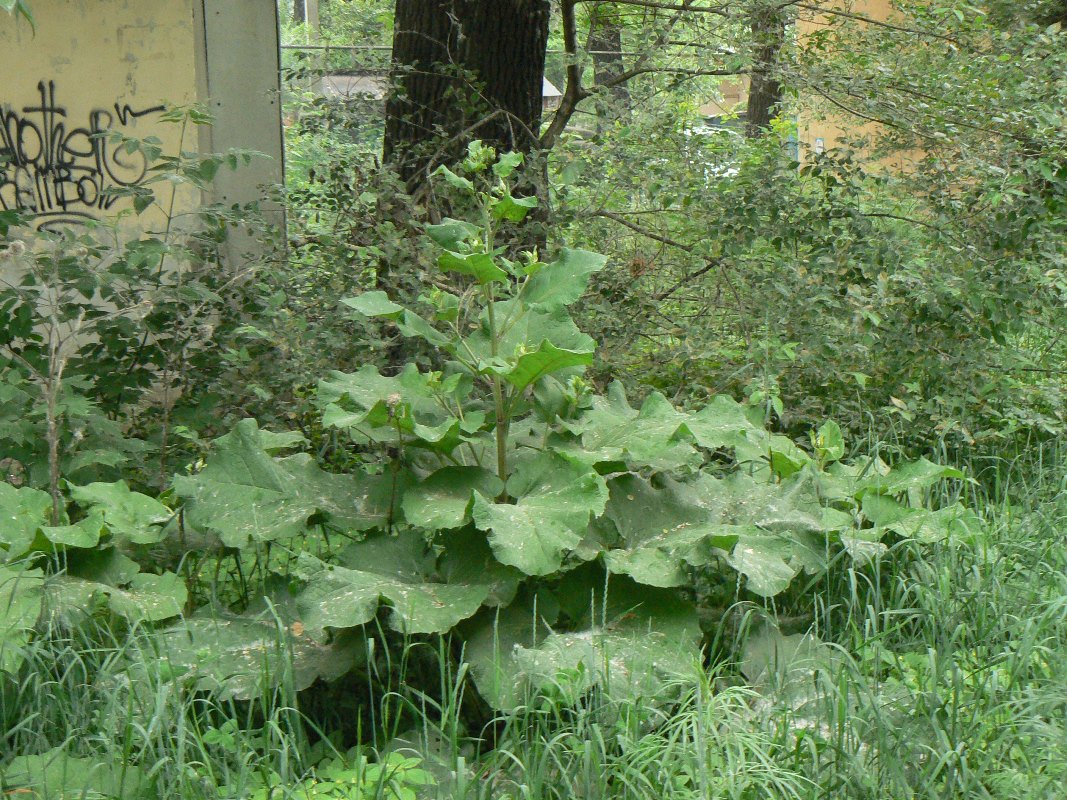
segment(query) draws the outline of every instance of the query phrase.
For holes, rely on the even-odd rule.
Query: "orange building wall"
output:
[[[799,96],[798,133],[801,161],[815,153],[842,146],[849,140],[872,137],[878,133],[879,126],[843,112],[836,114],[827,111],[818,94],[817,86],[806,91],[802,89]],[[838,0],[830,6],[855,15],[881,21],[890,20],[894,13],[891,0]],[[805,39],[828,25],[828,16],[806,11],[801,13],[797,23],[797,37],[799,46],[803,47]],[[917,159],[918,154],[901,154],[882,161],[885,166],[898,169],[905,169]],[[811,108],[822,106],[818,114],[812,113]]]

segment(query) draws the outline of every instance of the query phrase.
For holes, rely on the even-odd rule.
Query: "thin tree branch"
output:
[[[572,117],[581,101],[591,95],[582,85],[582,71],[578,62],[578,42],[576,20],[574,11],[577,0],[561,0],[561,13],[565,51],[567,56],[567,81],[561,102],[548,128],[541,138],[540,145],[543,150],[550,150],[556,143]]]

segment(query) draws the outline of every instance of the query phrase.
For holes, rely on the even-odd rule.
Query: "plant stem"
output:
[[[507,453],[507,440],[509,419],[506,406],[502,381],[498,375],[493,375],[492,384],[496,419],[495,432],[498,477],[506,484],[508,476]],[[486,286],[485,291],[487,301],[488,317],[490,330],[491,354],[494,360],[498,354],[499,336],[496,324],[492,290],[490,286]],[[501,491],[498,501],[503,503],[507,498],[506,488]]]
[[[46,386],[46,405],[49,475],[49,489],[52,502],[51,525],[56,526],[60,525],[61,519],[61,499],[59,487],[60,474],[59,465],[59,430],[57,412],[57,403],[58,383],[51,379]]]

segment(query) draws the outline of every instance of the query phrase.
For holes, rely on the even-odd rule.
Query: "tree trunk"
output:
[[[616,79],[626,71],[622,53],[622,27],[618,9],[611,3],[596,3],[590,10],[589,31],[586,50],[591,56],[594,68],[594,86],[602,87]],[[629,111],[630,96],[625,83],[618,83],[605,90],[599,99],[598,106],[599,116],[603,117],[607,114],[624,115]]]
[[[786,23],[786,13],[772,3],[757,2],[753,9],[750,22],[753,39],[754,53],[747,109],[746,137],[757,138],[765,133],[782,100],[783,88],[776,74],[780,52],[785,43]]]
[[[549,0],[397,0],[393,44],[393,92],[388,101],[384,154],[407,182],[417,181],[438,164],[455,160],[471,139],[479,139],[501,150],[533,151],[537,145],[542,112],[542,90],[549,21]]]
[[[307,17],[306,10],[305,0],[293,0],[292,11],[292,20],[294,24],[300,24],[305,22]]]

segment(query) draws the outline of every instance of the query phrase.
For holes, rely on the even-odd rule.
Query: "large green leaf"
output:
[[[502,363],[515,363],[524,355],[538,350],[546,340],[555,347],[576,353],[595,352],[596,343],[591,337],[581,332],[564,308],[549,310],[530,309],[516,299],[501,301],[493,303],[494,317],[501,329],[498,344],[495,353],[489,333],[490,328],[487,310],[481,315],[478,329],[464,340],[463,347],[458,352],[468,352],[473,355],[476,362],[489,364],[498,360]],[[572,372],[580,372],[580,367],[575,367]]]
[[[894,467],[886,474],[872,474],[862,481],[856,494],[861,495],[871,491],[879,494],[894,495],[923,490],[945,479],[962,479],[966,476],[959,470],[939,465],[923,458],[916,461]]]
[[[174,485],[178,495],[186,499],[185,523],[195,529],[213,531],[229,547],[243,547],[251,541],[269,541],[303,535],[310,517],[325,514],[339,525],[360,530],[383,524],[388,518],[389,510],[367,502],[374,496],[375,480],[324,473],[307,453],[275,459],[264,448],[262,434],[254,420],[242,420],[232,432],[216,440],[214,453],[209,457],[203,470],[195,475],[175,478]]]
[[[400,332],[405,336],[421,338],[433,345],[446,348],[450,340],[419,315],[393,302],[384,291],[370,291],[353,298],[342,299],[342,304],[367,317],[382,317],[395,321]]]
[[[716,552],[728,553],[742,534],[751,532],[752,526],[747,527],[724,524],[709,514],[706,508],[694,502],[690,489],[682,484],[670,483],[661,488],[654,487],[646,480],[628,473],[610,481],[610,497],[605,514],[615,525],[623,540],[624,547],[607,551],[604,555],[605,564],[611,572],[627,574],[639,583],[659,587],[683,586],[690,582],[687,566],[707,565]]]
[[[722,480],[705,475],[684,483],[661,478],[656,486],[642,478],[627,474],[611,481],[611,497],[605,516],[613,522],[622,537],[623,547],[606,550],[603,561],[611,571],[624,573],[641,583],[662,587],[680,586],[689,583],[688,568],[708,565],[717,555],[747,579],[746,584],[752,592],[768,597],[782,592],[800,570],[816,571],[825,567],[825,536],[851,517],[820,507],[808,481],[795,480],[783,485],[762,482],[740,473]]]
[[[826,675],[835,675],[841,659],[833,650],[811,634],[784,635],[771,625],[764,625],[746,638],[740,669],[750,683],[759,690],[789,701],[795,705],[818,688],[813,677],[820,672]]]
[[[683,676],[692,678],[700,664],[699,642],[701,634],[694,606],[672,592],[640,586],[625,578],[611,578],[606,601],[603,596],[604,581],[591,572],[593,579],[569,578],[568,589],[578,607],[570,613],[570,625],[560,625],[555,614],[545,615],[545,606],[554,612],[551,603],[522,602],[498,613],[485,611],[469,626],[465,649],[479,693],[494,707],[508,710],[524,703],[532,690],[561,693],[566,701],[575,702],[594,685],[602,686],[613,700],[640,698],[669,703],[666,685]]]
[[[708,449],[733,448],[744,448],[753,440],[759,441],[764,435],[764,430],[753,425],[746,415],[743,407],[731,398],[723,395],[717,395],[708,404],[690,416],[685,425],[696,443]]]
[[[486,284],[494,282],[505,282],[509,274],[499,266],[491,255],[483,253],[474,253],[462,255],[452,252],[445,252],[438,258],[438,265],[442,270],[456,272],[474,277],[479,284]]]
[[[550,593],[544,591],[538,594],[524,595],[506,607],[484,609],[475,617],[463,624],[460,629],[464,637],[464,656],[469,664],[479,694],[495,709],[509,710],[522,704],[531,688],[526,677],[517,667],[513,657],[517,646],[536,647],[551,633],[559,614],[558,605]]]
[[[174,512],[158,501],[146,495],[131,491],[124,480],[113,483],[94,483],[84,486],[70,486],[70,496],[82,506],[92,511],[99,510],[103,516],[103,521],[115,540],[137,544],[154,544],[166,537],[163,526],[174,517]]]
[[[470,241],[478,239],[481,234],[481,229],[477,226],[468,222],[445,217],[441,224],[430,224],[425,226],[428,235],[436,243],[448,251],[461,252],[468,250]]]
[[[531,210],[537,207],[538,201],[536,197],[515,198],[509,193],[491,202],[490,207],[493,218],[499,220],[507,220],[511,222],[521,222]]]
[[[581,435],[581,449],[567,449],[574,457],[591,464],[623,460],[638,466],[648,466],[661,471],[668,471],[684,467],[695,468],[702,459],[685,437],[688,415],[678,411],[658,392],[652,392],[638,411],[630,406],[621,383],[612,383],[606,395],[594,398],[590,409],[574,422],[566,425],[570,431]]]
[[[61,548],[69,547],[86,549],[96,547],[101,537],[106,531],[103,509],[95,508],[85,518],[74,524],[55,526],[41,526],[40,532],[46,541]],[[35,549],[49,549],[45,541],[35,541],[34,545]]]
[[[593,351],[577,351],[558,348],[549,341],[543,340],[535,351],[521,354],[514,364],[503,370],[494,370],[520,391],[548,375],[570,368],[587,366],[593,363]]]
[[[519,298],[531,307],[552,311],[572,304],[578,301],[586,290],[590,277],[595,273],[603,269],[607,260],[605,256],[587,251],[563,248],[555,261],[544,266],[529,279],[524,286]]]
[[[503,490],[503,484],[498,477],[491,472],[480,467],[450,466],[438,470],[421,483],[405,491],[402,507],[406,521],[411,524],[429,530],[452,529],[462,527],[470,522],[474,493],[478,491],[487,496],[495,497]]]
[[[905,514],[884,523],[885,527],[903,537],[925,543],[942,542],[974,542],[981,536],[983,524],[980,518],[971,510],[958,503],[951,506],[933,511],[926,509],[907,509]]]
[[[399,375],[391,377],[383,376],[373,367],[368,365],[351,374],[336,372],[319,383],[318,400],[324,411],[323,424],[355,431],[377,441],[396,443],[397,435],[403,435],[409,443],[442,452],[451,452],[461,441],[462,432],[472,427],[442,408],[441,395],[449,394],[461,402],[469,391],[469,377],[455,376],[447,382],[442,382],[439,375],[420,372],[415,365],[409,364]],[[479,418],[473,420],[475,426],[481,422]],[[475,418],[479,415],[473,412],[468,416]]]
[[[51,498],[47,493],[28,487],[17,488],[0,480],[0,547],[6,548],[7,559],[13,559],[23,555],[29,550],[40,527],[48,524],[52,506]]]
[[[437,557],[419,534],[405,533],[398,536],[378,536],[350,546],[341,554],[338,564],[326,564],[306,554],[301,556],[299,575],[307,585],[296,598],[300,619],[312,635],[320,637],[326,628],[342,629],[356,627],[370,622],[376,614],[383,597],[392,607],[391,625],[398,630],[410,633],[439,633],[448,631],[462,620],[474,615],[494,590],[496,582],[492,574],[468,575],[455,582],[446,582],[436,573]]]
[[[20,796],[24,794],[37,800],[67,800],[97,798],[112,800],[147,800],[156,796],[150,778],[141,768],[132,764],[123,764],[100,758],[79,758],[68,755],[62,748],[55,748],[41,755],[19,755],[0,771],[0,781],[11,796]]]
[[[765,597],[772,597],[786,590],[802,566],[794,557],[798,554],[795,543],[780,535],[767,534],[756,529],[741,538],[727,558],[727,563],[746,578],[746,588],[753,593]]]
[[[343,304],[363,315],[369,317],[377,317],[381,316],[395,319],[400,317],[406,311],[404,307],[392,301],[384,291],[370,291],[353,298],[341,299]]]
[[[22,662],[24,648],[41,613],[43,594],[43,574],[41,570],[22,568],[18,566],[0,566],[0,672],[14,672]]]
[[[490,590],[483,604],[492,607],[505,606],[512,602],[523,578],[522,574],[513,568],[500,563],[494,555],[484,532],[469,527],[462,530],[449,532],[438,539],[443,550],[437,565],[437,574],[445,583],[460,585],[489,585]]]
[[[519,499],[515,504],[495,503],[479,493],[474,497],[473,518],[479,529],[490,531],[490,543],[499,561],[515,567],[528,575],[547,575],[560,569],[565,555],[581,542],[591,516],[599,516],[603,511],[609,493],[602,477],[585,465],[552,453],[543,453],[519,466],[507,483],[509,494]]]
[[[70,575],[59,575],[48,582],[49,609],[60,614],[89,609],[94,597],[106,597],[109,609],[116,614],[132,621],[158,622],[180,615],[188,599],[188,592],[182,579],[174,573],[167,572],[161,575],[142,573],[131,575],[121,581],[121,585],[113,585],[94,581]]]
[[[306,688],[320,677],[330,680],[338,678],[365,660],[366,648],[359,635],[353,634],[338,638],[330,644],[323,644],[308,636],[301,622],[288,622],[280,627],[274,613],[238,616],[204,611],[196,616],[182,621],[158,633],[156,637],[161,657],[173,673],[187,676],[198,689],[217,692],[221,699],[233,698],[243,700],[258,698],[268,689],[286,682],[298,690]]]

